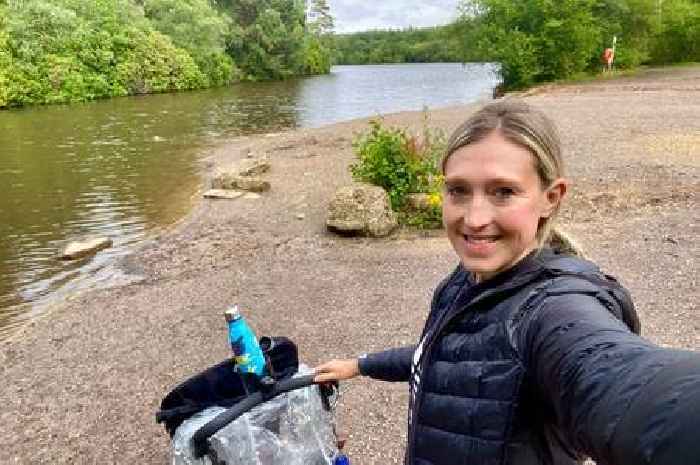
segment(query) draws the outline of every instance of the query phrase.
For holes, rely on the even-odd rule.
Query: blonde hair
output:
[[[448,141],[446,153],[442,160],[441,167],[444,175],[446,162],[452,154],[460,148],[479,141],[485,138],[494,131],[498,131],[509,141],[528,150],[533,156],[535,167],[543,189],[547,188],[557,179],[564,176],[564,166],[561,150],[561,143],[555,125],[545,114],[518,100],[501,100],[485,106],[474,114],[454,131]],[[537,233],[537,244],[538,248],[548,245],[562,252],[582,256],[583,252],[573,239],[556,226],[556,219],[561,205],[557,205],[554,212],[548,217],[540,220]]]

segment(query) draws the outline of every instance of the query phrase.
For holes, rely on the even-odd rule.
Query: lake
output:
[[[133,246],[185,216],[190,209],[201,182],[201,160],[209,148],[231,137],[303,127],[312,127],[379,114],[463,104],[489,97],[498,80],[496,66],[489,64],[406,64],[366,66],[335,66],[329,75],[266,83],[246,83],[224,88],[193,92],[121,98],[80,104],[26,108],[0,112],[0,218],[0,339],[8,336],[18,325],[41,314],[47,303],[85,288],[115,285],[126,279],[113,264]],[[109,236],[115,245],[86,260],[63,263],[56,258],[66,242],[92,235]]]

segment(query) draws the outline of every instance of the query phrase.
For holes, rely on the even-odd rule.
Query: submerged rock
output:
[[[381,237],[389,235],[398,225],[396,215],[391,209],[388,194],[380,187],[362,183],[357,183],[350,186],[346,186],[337,190],[328,207],[327,226],[331,231],[346,235],[366,235],[374,237]]]
[[[110,238],[100,237],[80,241],[72,242],[65,248],[60,257],[62,260],[73,260],[93,254],[100,250],[108,248],[113,245],[113,241]]]

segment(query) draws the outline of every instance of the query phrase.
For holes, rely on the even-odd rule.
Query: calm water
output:
[[[110,285],[124,279],[113,265],[115,258],[128,252],[130,246],[186,215],[200,182],[200,159],[209,146],[229,137],[299,127],[312,127],[370,115],[467,103],[488,96],[496,82],[495,68],[490,65],[424,64],[420,65],[336,66],[330,75],[283,82],[239,85],[224,89],[108,100],[68,106],[37,107],[0,112],[0,320],[0,339],[20,323],[40,313],[46,302],[87,286]],[[81,262],[62,262],[55,258],[66,242],[90,235],[110,236],[115,246]]]

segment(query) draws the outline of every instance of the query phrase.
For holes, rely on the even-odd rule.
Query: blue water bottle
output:
[[[228,325],[228,334],[231,347],[236,364],[235,370],[240,373],[245,373],[254,374],[258,376],[264,376],[266,373],[265,359],[255,334],[243,318],[237,305],[234,305],[224,312],[225,317]]]
[[[335,457],[333,463],[333,465],[350,465],[350,462],[348,457],[344,454],[341,453]]]

